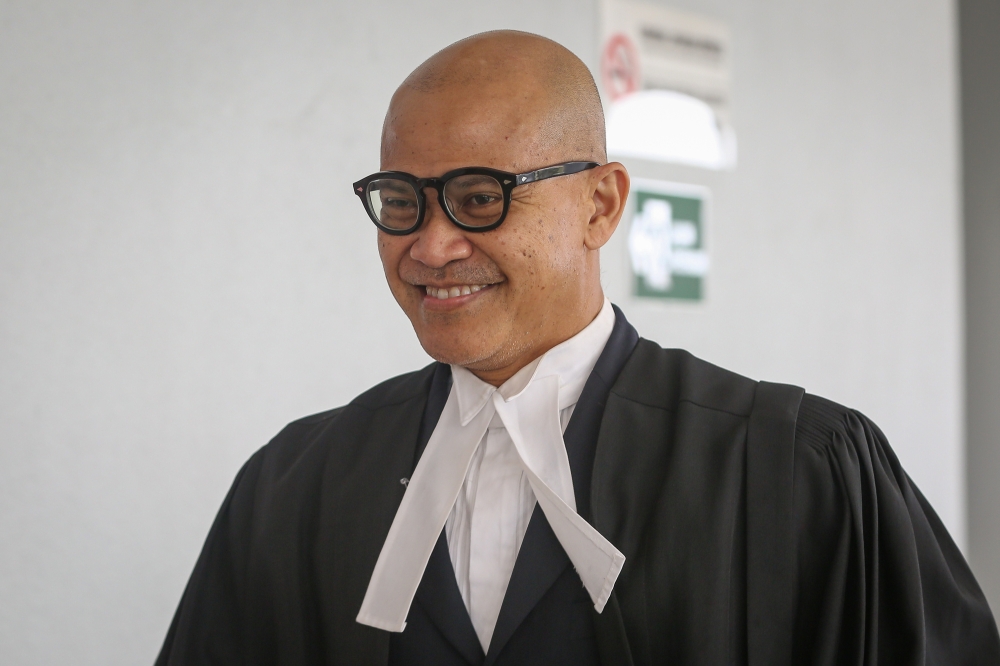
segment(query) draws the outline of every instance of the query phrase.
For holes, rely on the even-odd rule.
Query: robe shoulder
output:
[[[422,369],[388,379],[363,392],[346,405],[300,418],[288,424],[278,437],[308,431],[319,425],[335,420],[340,414],[356,409],[372,411],[394,406],[413,399],[426,396],[431,377],[438,363],[432,363]]]
[[[286,425],[258,454],[275,473],[282,473],[307,451],[326,449],[343,441],[356,443],[362,440],[351,436],[367,426],[375,415],[384,410],[391,410],[410,401],[425,399],[434,370],[438,364],[432,363],[424,368],[386,380],[360,394],[347,404],[330,410],[300,418]]]
[[[185,590],[156,663],[160,665],[183,664],[317,663],[323,660],[313,653],[322,643],[315,589],[322,584],[311,563],[318,540],[341,535],[364,554],[373,549],[361,543],[370,530],[357,529],[357,523],[371,524],[375,518],[346,510],[355,503],[376,505],[369,482],[387,468],[392,472],[393,459],[412,455],[413,443],[379,434],[379,428],[414,433],[421,414],[435,363],[423,369],[387,380],[365,392],[346,405],[292,421],[243,465],[221,506]],[[389,521],[403,493],[381,502]],[[337,598],[353,598],[364,592],[353,587],[335,592]],[[342,549],[339,542],[323,550],[336,553]],[[371,440],[381,441],[386,449],[380,452]],[[270,615],[275,608],[285,609],[279,617]],[[353,629],[353,617],[341,621]],[[364,562],[359,568],[371,569],[373,562]],[[351,528],[361,535],[351,539]]]
[[[966,562],[941,521],[904,470],[882,431],[860,412],[806,392],[795,415],[792,478],[794,527],[787,547],[795,552],[793,663],[1000,664],[1000,642],[993,616]],[[642,339],[612,388],[616,428],[628,436],[630,456],[618,456],[613,447],[606,449],[594,477],[605,505],[594,509],[613,533],[622,534],[623,548],[638,553],[644,535],[629,531],[630,517],[652,497],[662,495],[661,504],[686,506],[683,516],[666,510],[657,514],[657,533],[665,534],[695,513],[700,532],[679,530],[670,543],[684,542],[693,551],[702,540],[709,544],[692,563],[670,560],[692,582],[723,546],[726,538],[707,539],[703,525],[725,526],[725,533],[741,534],[746,428],[753,411],[758,382],[703,361],[683,350],[666,349]],[[739,537],[731,545],[737,571],[745,566]],[[733,498],[733,510],[709,515],[722,497]],[[728,570],[720,564],[714,575],[703,576],[706,590]],[[666,623],[690,621],[691,609]],[[638,436],[657,432],[659,445]],[[671,468],[686,470],[673,484]],[[743,634],[733,629],[736,645]]]
[[[610,391],[618,397],[634,402],[675,412],[679,403],[687,403],[711,410],[748,418],[752,410],[757,382],[753,380],[705,361],[684,350],[661,348],[657,343],[641,338]]]
[[[798,591],[795,645],[796,663],[1000,664],[1000,639],[990,608],[961,553],[932,507],[903,469],[882,431],[862,413],[814,395],[805,394],[799,408],[795,427],[794,510],[796,537]]]

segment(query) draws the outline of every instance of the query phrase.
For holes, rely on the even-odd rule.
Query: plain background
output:
[[[388,292],[377,258],[374,231],[349,184],[376,169],[381,121],[392,90],[418,63],[452,41],[483,30],[509,27],[540,33],[565,44],[594,69],[597,63],[597,0],[376,2],[0,2],[0,661],[12,664],[139,664],[153,661],[217,507],[242,461],[293,418],[342,404],[370,385],[429,362]],[[967,544],[964,444],[964,327],[956,10],[948,0],[684,1],[669,4],[727,21],[734,36],[732,119],[741,147],[738,168],[720,173],[626,160],[632,174],[708,186],[713,196],[708,245],[713,263],[702,305],[645,302],[630,298],[623,232],[603,252],[605,288],[643,335],[753,377],[793,383],[863,411],[881,425],[907,469],[963,547]]]

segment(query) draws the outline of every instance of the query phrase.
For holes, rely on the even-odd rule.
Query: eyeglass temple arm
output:
[[[595,162],[569,162],[567,163],[547,167],[534,171],[516,175],[516,184],[520,185],[558,176],[576,173],[600,165]]]

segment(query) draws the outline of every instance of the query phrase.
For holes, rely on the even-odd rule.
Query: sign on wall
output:
[[[724,120],[728,117],[730,90],[730,36],[728,27],[721,22],[705,16],[668,8],[654,3],[631,0],[603,0],[601,4],[601,80],[604,94],[612,102],[632,92],[654,89],[675,91],[703,100]]]
[[[608,152],[612,154],[718,170],[734,168],[736,163],[736,137],[730,123],[730,35],[726,25],[711,18],[633,0],[601,0],[600,83],[606,107]]]
[[[705,238],[708,205],[708,189],[700,187],[653,180],[633,179],[630,198],[634,203],[628,242],[634,294],[639,297],[700,301],[704,299],[704,282],[710,267]]]

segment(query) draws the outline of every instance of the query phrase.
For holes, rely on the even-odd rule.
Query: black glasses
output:
[[[375,173],[354,183],[353,187],[376,226],[387,234],[404,235],[417,231],[423,221],[426,208],[425,187],[437,189],[439,203],[451,221],[461,229],[477,232],[495,229],[505,220],[510,204],[512,190],[518,186],[558,176],[573,174],[600,166],[597,162],[567,162],[520,174],[516,174],[483,167],[469,167],[449,171],[439,178],[418,178],[405,172],[389,171]]]

